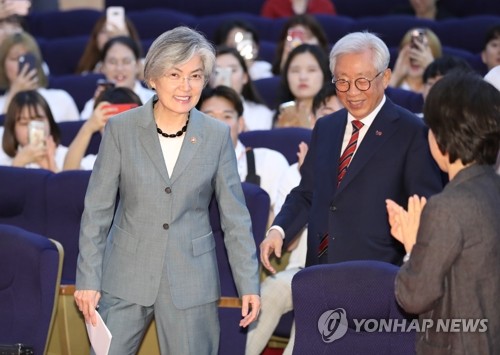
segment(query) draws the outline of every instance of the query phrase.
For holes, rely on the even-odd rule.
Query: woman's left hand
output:
[[[242,315],[243,319],[240,320],[239,326],[244,328],[257,319],[258,315],[260,311],[261,304],[259,295],[244,295],[242,298]]]

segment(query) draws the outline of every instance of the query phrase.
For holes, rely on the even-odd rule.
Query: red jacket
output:
[[[276,18],[294,16],[295,14],[292,7],[291,0],[267,0],[264,4],[261,11],[261,16],[272,18]],[[306,13],[311,14],[331,14],[335,15],[336,11],[333,3],[329,0],[309,0]]]

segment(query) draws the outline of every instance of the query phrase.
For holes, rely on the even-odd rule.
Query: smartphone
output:
[[[97,80],[96,85],[98,87],[102,87],[104,91],[105,90],[107,89],[114,88],[115,87],[115,83],[112,81],[108,80],[104,78],[101,78]]]
[[[287,33],[287,35],[286,39],[289,44],[290,48],[294,48],[303,43],[304,43],[305,39],[305,32],[301,29],[289,29]]]
[[[20,72],[25,65],[29,66],[27,72],[37,68],[37,59],[36,57],[33,53],[29,52],[20,56],[18,59],[18,63],[19,67],[18,72]]]
[[[231,84],[232,69],[229,67],[216,67],[214,80],[212,82],[212,87],[215,87],[221,85],[229,87],[233,86]]]
[[[136,103],[121,103],[117,104],[112,104],[106,105],[103,107],[109,108],[113,107],[114,108],[117,110],[113,113],[116,114],[118,114],[136,107],[138,107],[138,104]]]
[[[124,30],[126,29],[125,18],[125,11],[124,7],[120,6],[111,6],[106,9],[106,27],[108,31]]]
[[[411,36],[411,42],[410,46],[413,48],[419,48],[417,44],[416,45],[417,42],[422,44],[425,43],[426,39],[425,30],[421,29],[416,29],[412,31]]]
[[[254,59],[256,56],[254,43],[252,34],[249,32],[239,32],[241,31],[235,33],[234,39],[236,44],[236,48],[240,54],[244,59],[249,60]]]
[[[47,125],[44,121],[30,120],[28,127],[28,140],[29,144],[38,147],[44,147],[45,143],[48,133]]]

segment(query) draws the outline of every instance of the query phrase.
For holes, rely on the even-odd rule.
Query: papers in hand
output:
[[[102,319],[99,313],[96,312],[97,319],[97,323],[95,327],[91,324],[86,324],[87,332],[93,349],[96,355],[107,355],[110,347],[112,336],[109,330]]]

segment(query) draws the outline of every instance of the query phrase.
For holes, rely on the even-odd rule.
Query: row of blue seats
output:
[[[105,0],[105,6],[124,6],[128,10],[142,10],[150,8],[166,8],[173,9],[196,15],[218,14],[222,13],[240,11],[259,15],[265,0],[214,0],[203,2],[196,2],[172,0],[144,0],[140,1],[132,0]],[[338,14],[354,17],[375,16],[382,16],[391,13],[395,9],[402,6],[408,5],[408,0],[331,0],[334,4]],[[467,16],[473,14],[489,14],[493,13],[500,14],[500,3],[496,0],[440,0],[441,4],[446,7],[449,11],[457,16]]]
[[[409,29],[415,27],[428,27],[436,33],[444,46],[462,49],[475,53],[481,52],[483,45],[483,41],[485,34],[489,28],[500,23],[500,14],[496,15],[485,15],[434,21],[420,19],[407,15],[391,15],[380,17],[373,16],[360,18],[326,15],[315,15],[323,27],[331,43],[335,43],[340,38],[346,34],[355,31],[368,30],[379,34],[389,47],[397,47],[404,33]],[[165,31],[180,25],[186,25],[197,29],[204,33],[208,38],[212,38],[216,29],[226,20],[240,19],[248,22],[255,27],[262,40],[276,43],[286,19],[267,19],[254,14],[238,13],[229,13],[217,15],[194,16],[189,14],[167,9],[153,9],[140,11],[131,11],[127,14],[138,30],[140,37],[144,39],[153,39]],[[62,12],[36,13],[29,15],[27,19],[30,31],[35,37],[43,39],[51,39],[83,36],[88,37],[95,22],[103,14],[98,10],[80,9]]]

